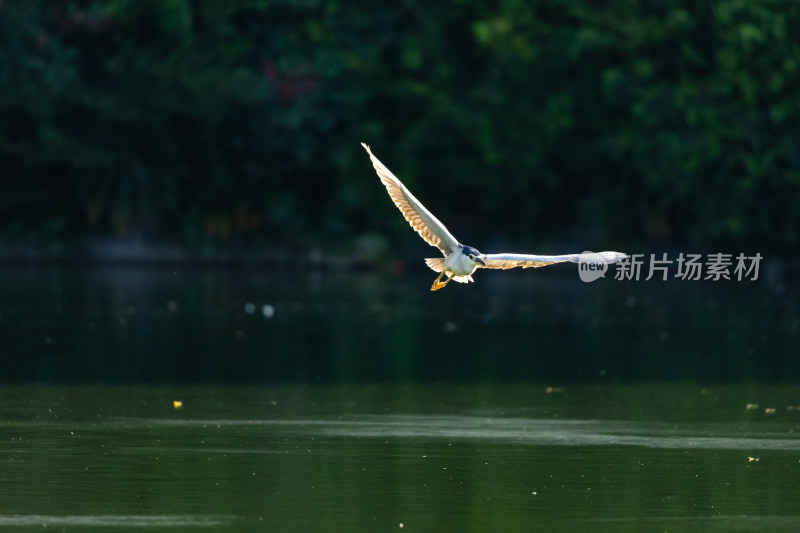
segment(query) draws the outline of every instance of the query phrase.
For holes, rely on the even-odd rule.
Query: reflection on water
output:
[[[623,284],[606,280],[588,285],[567,276],[488,272],[478,283],[429,293],[427,278],[334,274],[300,275],[240,270],[54,269],[5,269],[0,281],[0,343],[3,347],[0,395],[0,530],[233,531],[798,531],[800,524],[797,484],[800,471],[800,364],[795,354],[800,328],[798,300],[791,285],[777,295],[768,284]]]
[[[430,293],[426,277],[406,275],[396,280],[382,274],[311,274],[270,271],[191,269],[4,269],[0,278],[0,339],[12,364],[0,367],[0,378],[9,381],[44,380],[62,382],[110,381],[229,382],[411,382],[677,380],[721,382],[742,381],[795,381],[800,378],[800,360],[794,353],[800,342],[800,306],[794,285],[782,285],[778,292],[767,282],[620,282],[609,280],[583,284],[568,264],[561,270],[486,272],[478,283]]]

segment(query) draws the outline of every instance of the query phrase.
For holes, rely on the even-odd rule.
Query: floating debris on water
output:
[[[182,401],[178,400],[174,400],[176,401],[173,401],[173,405],[174,409],[180,409],[182,406]]]
[[[759,408],[759,404],[749,403],[747,404],[746,405],[746,410],[756,410]]]
[[[759,460],[759,458],[758,457],[754,457],[748,456],[748,462],[758,462]]]

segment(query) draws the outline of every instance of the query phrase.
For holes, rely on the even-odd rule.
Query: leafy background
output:
[[[794,256],[800,224],[800,4],[769,0],[650,1],[522,0],[421,2],[299,1],[124,0],[56,2],[0,0],[0,235],[0,254],[23,246],[49,254],[83,254],[92,241],[165,243],[212,257],[251,250],[352,255],[387,244],[417,251],[419,246],[386,197],[359,143],[363,140],[461,240],[489,251],[504,247],[544,252],[578,249],[644,249],[682,246],[697,251],[755,252]]]

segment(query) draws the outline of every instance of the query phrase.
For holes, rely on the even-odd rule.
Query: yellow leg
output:
[[[448,275],[444,282],[440,282],[440,280],[445,273],[443,270],[434,282],[431,288],[431,291],[435,291],[440,289],[444,287],[452,278],[451,275]]]
[[[442,270],[439,275],[434,282],[431,288],[431,292],[439,289],[440,281],[443,276],[446,273]]]

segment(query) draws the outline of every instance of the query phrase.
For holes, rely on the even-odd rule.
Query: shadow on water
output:
[[[4,348],[0,397],[2,476],[0,480],[0,530],[237,531],[795,531],[800,529],[800,505],[795,494],[800,467],[799,318],[795,286],[777,292],[768,283],[624,283],[606,280],[587,285],[568,275],[535,272],[483,273],[476,284],[429,293],[430,277],[218,270],[86,269],[4,269],[0,278],[0,339]]]

